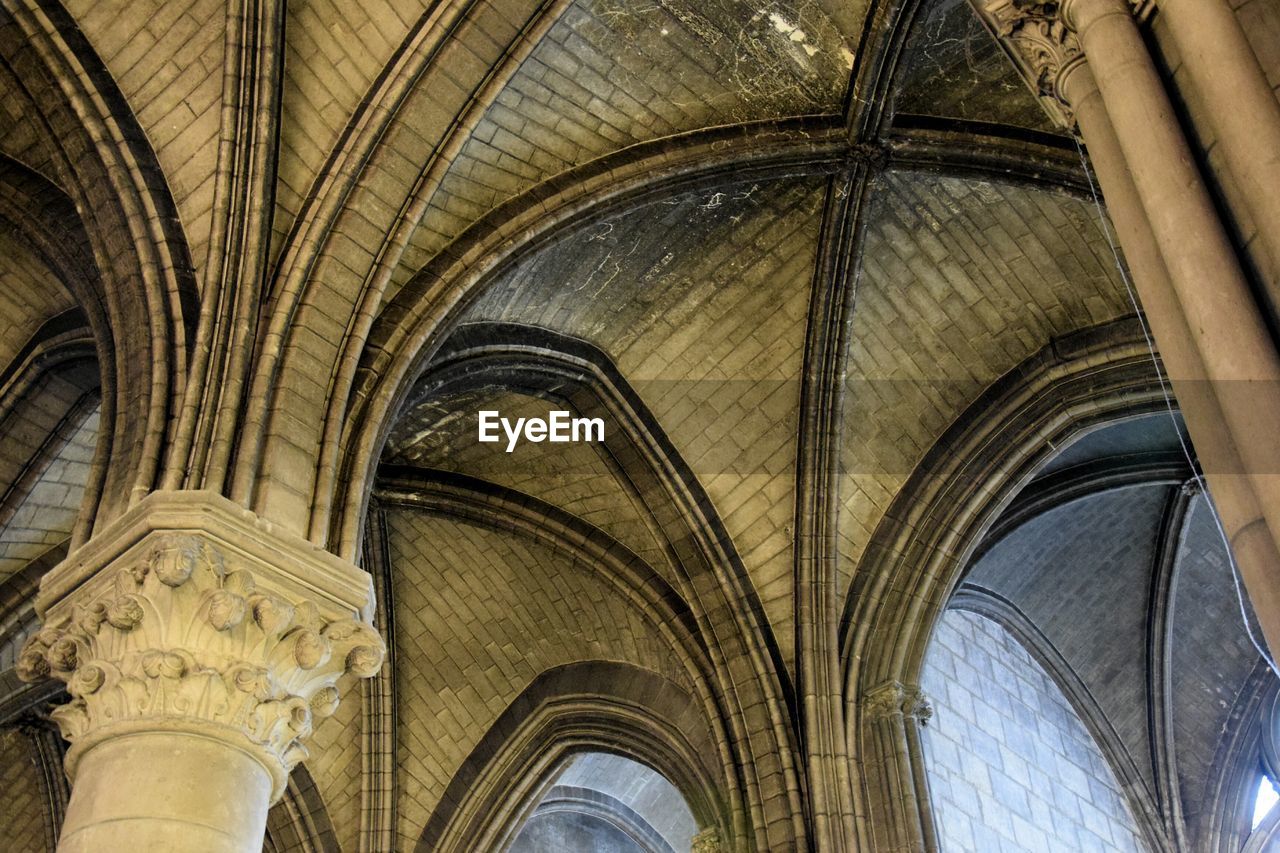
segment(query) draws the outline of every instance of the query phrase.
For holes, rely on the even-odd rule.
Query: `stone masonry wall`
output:
[[[987,618],[954,609],[943,616],[926,657],[922,686],[935,709],[923,733],[926,767],[943,852],[980,851],[984,853],[1104,853],[1144,850],[1114,777],[1090,734],[1054,682],[1006,630]]]

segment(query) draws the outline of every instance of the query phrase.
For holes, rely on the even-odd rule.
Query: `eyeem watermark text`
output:
[[[496,443],[502,440],[499,430],[504,434],[507,442],[506,453],[513,452],[521,438],[534,443],[545,441],[555,443],[602,442],[604,438],[604,421],[600,418],[582,418],[572,417],[570,411],[552,410],[546,418],[521,418],[511,419],[500,416],[499,412],[491,410],[480,410],[478,422],[478,440],[483,443]]]

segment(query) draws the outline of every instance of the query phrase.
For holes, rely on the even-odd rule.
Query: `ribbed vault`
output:
[[[1270,724],[1255,708],[1270,689],[1258,685],[1263,666],[1247,632],[1258,631],[1246,604],[1240,603],[1221,536],[1183,451],[1180,421],[1166,411],[1120,421],[1085,434],[1048,461],[987,534],[950,606],[973,611],[999,622],[1048,671],[1093,736],[1151,849],[1215,848],[1224,829],[1218,816],[1237,807],[1229,781],[1252,776],[1247,759],[1228,759],[1234,744]]]
[[[575,761],[636,762],[671,784],[701,830],[735,850],[919,849],[929,836],[927,804],[876,708],[909,706],[932,626],[949,602],[998,619],[1063,684],[1115,769],[1143,832],[1174,847],[1218,838],[1231,768],[1248,753],[1262,675],[1236,617],[1205,496],[1195,494],[1176,433],[1155,426],[1165,399],[1073,139],[1054,128],[968,3],[957,0],[373,0],[369,2],[0,0],[0,531],[0,664],[35,627],[31,605],[41,573],[155,490],[205,490],[369,571],[390,653],[383,671],[317,727],[311,755],[269,820],[268,850],[460,850],[509,842],[546,797],[600,814],[627,808],[671,844],[652,802],[609,787]],[[480,444],[475,436],[481,408],[515,419],[561,409],[606,420],[599,444]],[[35,779],[6,728],[0,758],[14,833],[36,840]],[[49,701],[3,671],[0,707],[28,712]],[[1253,0],[1239,4],[1255,38],[1280,22]],[[44,815],[58,814],[57,791],[46,784]]]

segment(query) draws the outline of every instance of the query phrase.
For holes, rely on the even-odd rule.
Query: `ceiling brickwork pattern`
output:
[[[77,514],[92,460],[98,425],[97,411],[93,411],[79,426],[68,429],[67,442],[59,454],[43,471],[21,505],[14,511],[0,531],[0,576],[7,576],[66,538],[71,532]]]
[[[342,850],[357,850],[361,818],[361,800],[363,763],[361,752],[361,703],[354,701],[341,703],[335,714],[320,721],[313,736],[312,754],[306,765],[320,794]],[[360,694],[360,688],[353,678],[345,677],[338,683],[342,695]]]
[[[396,573],[398,655],[406,663],[399,674],[400,830],[403,846],[411,849],[454,772],[501,712],[541,672],[553,666],[584,660],[628,661],[659,673],[687,688],[689,681],[674,652],[651,623],[633,609],[607,580],[592,575],[598,571],[538,544],[466,523],[408,511],[397,511],[391,517],[390,561]]]
[[[273,245],[278,250],[332,149],[378,75],[423,13],[422,3],[375,0],[353,4],[321,0],[310,0],[286,6],[285,76],[282,91],[282,122]]]
[[[43,322],[73,307],[75,303],[70,294],[59,283],[52,271],[25,247],[18,239],[0,231],[0,315],[6,319],[6,333],[0,343],[0,365],[8,366],[37,331]]]
[[[39,127],[25,118],[29,113],[28,100],[7,67],[0,63],[0,152],[26,165],[50,179],[55,179],[56,175],[48,140]]]
[[[830,20],[813,1],[778,0],[764,5],[745,22],[741,8],[730,0],[697,3],[680,0],[634,3],[623,0],[579,0],[569,6],[496,98],[450,167],[404,257],[396,281],[402,282],[469,224],[506,199],[565,169],[636,143],[707,127],[797,115],[838,113],[852,54]]]
[[[1048,118],[1043,109],[1021,81],[1009,75],[1007,58],[972,10],[968,0],[946,0],[930,5],[914,26],[906,48],[911,54],[894,99],[894,109],[899,113],[1011,126],[1052,133],[1063,133]]]
[[[25,734],[13,728],[0,732],[0,790],[4,790],[4,797],[0,799],[0,826],[4,827],[5,846],[10,850],[40,853],[47,850],[44,825],[45,807],[34,760],[34,753]]]
[[[623,696],[613,679],[650,677],[690,703],[674,710],[694,752],[722,752],[708,811],[733,810],[724,847],[850,849],[854,790],[879,770],[862,743],[866,694],[842,648],[827,648],[858,576],[912,475],[948,429],[982,419],[973,401],[1058,340],[1134,314],[1096,208],[1063,161],[1075,157],[964,0],[872,4],[864,0],[307,0],[226,6],[213,0],[15,0],[0,9],[0,149],[16,183],[30,169],[55,184],[28,221],[0,225],[0,371],[9,370],[33,334],[85,297],[102,371],[75,349],[70,366],[38,364],[20,396],[0,402],[0,602],[34,573],[23,570],[157,489],[208,488],[346,560],[359,552],[369,488],[386,543],[396,667],[370,692],[343,681],[344,702],[310,737],[308,816],[345,850],[366,849],[384,817],[400,849],[413,849],[488,754],[503,714],[524,690],[558,668],[591,661],[604,700]],[[1160,788],[1149,653],[1150,588],[1175,487],[1164,481],[1077,499],[1026,522],[981,558],[968,579],[1005,595],[1085,686],[1148,788]],[[1185,523],[1172,611],[1171,734],[1186,814],[1199,819],[1225,735],[1237,730],[1258,661],[1238,627],[1225,567],[1201,500]],[[477,411],[528,418],[558,407],[499,370],[459,391],[431,392],[432,347],[452,334],[482,336],[496,329],[593,352],[594,367],[638,398],[637,447],[476,442]],[[20,849],[43,847],[42,805],[26,744],[0,735],[5,837]],[[50,211],[79,212],[100,275],[59,282],[21,230]],[[1261,253],[1195,93],[1180,104],[1247,263]],[[1280,14],[1269,0],[1233,0],[1271,82],[1280,93]],[[653,813],[677,791],[669,780],[630,794],[603,778],[625,758],[612,755],[563,778]],[[1075,447],[1053,472],[1160,449],[1139,429]],[[396,818],[367,812],[369,773],[397,785]],[[1188,76],[1157,15],[1150,37],[1180,90]],[[31,624],[15,626],[21,602],[0,615],[5,662]],[[1275,269],[1250,270],[1280,317]],[[77,245],[61,277],[90,273]],[[890,594],[910,597],[917,579],[894,574]],[[184,291],[188,255],[207,296]],[[849,314],[823,311],[848,282]],[[796,519],[796,505],[834,510],[820,519]],[[97,447],[110,449],[105,480],[93,465]],[[695,828],[679,814],[680,845]]]
[[[791,649],[792,561],[795,447],[805,329],[822,192],[821,183],[812,180],[716,186],[590,225],[492,285],[467,318],[527,323],[565,333],[602,346],[632,384],[708,492],[735,541],[784,649]]]
[[[68,3],[68,11],[77,19],[135,113],[162,167],[189,242],[194,269],[203,269],[212,222],[218,143],[221,127],[226,4],[212,0],[130,0],[129,14],[121,14],[111,4],[82,0]]]
[[[1244,688],[1259,659],[1243,628],[1240,611],[1221,538],[1203,497],[1196,497],[1177,552],[1178,570],[1173,593],[1171,634],[1178,639],[1171,658],[1173,740],[1181,782],[1182,809],[1197,824],[1206,818],[1204,804],[1210,797],[1209,786],[1214,780],[1218,740],[1205,734],[1232,730],[1238,702],[1248,694]]]
[[[1147,597],[1132,591],[1149,589],[1160,521],[1168,495],[1167,488],[1150,486],[1118,490],[1051,510],[999,544],[975,566],[968,580],[1011,599],[1046,636],[1087,684],[1141,770],[1150,779],[1152,765],[1148,739],[1147,669],[1145,644],[1138,640],[1146,636]]]
[[[841,584],[845,584],[882,516],[917,462],[980,391],[1058,335],[1124,316],[1132,310],[1092,204],[1052,192],[905,173],[885,175],[877,193],[858,275],[846,374],[843,451],[843,514],[840,528]]]
[[[511,453],[507,453],[508,439],[500,427],[496,432],[502,439],[497,443],[479,443],[477,437],[480,410],[498,412],[514,424],[518,418],[546,418],[551,410],[564,410],[563,404],[494,389],[425,402],[401,419],[389,442],[388,455],[392,462],[465,474],[538,498],[600,528],[641,557],[670,583],[679,583],[633,486],[626,483],[602,446],[583,443],[554,444],[520,439]]]
[[[923,734],[932,791],[937,799],[943,843],[947,849],[988,851],[1097,850],[1137,853],[1145,848],[1112,769],[1058,685],[1015,639],[995,622],[973,613],[948,611],[938,627],[922,679],[936,710]],[[973,757],[982,756],[990,764],[983,768]]]

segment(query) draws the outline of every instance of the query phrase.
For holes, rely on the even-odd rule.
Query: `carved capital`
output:
[[[1075,122],[1068,103],[1062,96],[1058,84],[1062,72],[1083,59],[1081,47],[1075,35],[1061,18],[1060,2],[1043,2],[1039,0],[972,0],[975,10],[1002,47],[1052,120],[1064,128],[1072,128]]]
[[[1003,49],[1051,119],[1062,128],[1073,129],[1075,120],[1070,104],[1063,92],[1062,82],[1072,69],[1086,60],[1072,23],[1071,10],[1083,0],[970,0],[970,4]],[[1113,0],[1123,6],[1127,6],[1138,21],[1146,21],[1154,12],[1155,0]]]
[[[307,756],[304,741],[318,718],[334,713],[339,702],[338,681],[341,676],[370,677],[379,670],[386,650],[382,639],[366,620],[368,583],[356,567],[318,556],[297,542],[283,544],[237,508],[216,504],[191,515],[192,506],[175,507],[187,524],[114,528],[103,535],[119,534],[124,539],[83,557],[79,552],[53,571],[42,586],[41,599],[69,575],[83,581],[52,603],[42,600],[45,626],[26,643],[17,667],[25,681],[51,676],[65,682],[72,700],[51,714],[72,746],[66,759],[72,775],[78,758],[93,745],[116,734],[152,730],[186,730],[227,740],[256,754],[272,775],[278,798],[293,767]],[[163,522],[172,505],[148,517]]]
[[[724,853],[725,848],[722,843],[720,834],[717,828],[712,827],[701,830],[693,836],[691,843],[691,853]]]
[[[889,681],[869,691],[863,701],[862,706],[864,715],[870,720],[887,720],[897,716],[912,719],[924,726],[932,716],[934,710],[918,686],[906,685],[896,681]]]

